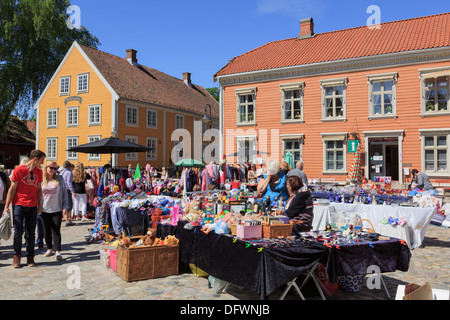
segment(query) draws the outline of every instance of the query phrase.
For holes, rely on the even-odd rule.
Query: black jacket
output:
[[[298,218],[296,219],[302,221],[302,227],[306,229],[310,229],[312,224],[313,218],[313,199],[310,191],[309,190],[303,191],[297,193],[293,198],[289,206],[285,211],[285,214],[291,219]]]

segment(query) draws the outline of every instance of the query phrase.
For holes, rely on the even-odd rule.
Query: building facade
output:
[[[126,50],[126,58],[115,56],[74,42],[35,106],[37,116],[36,147],[46,152],[47,160],[55,160],[60,165],[66,160],[83,163],[88,166],[102,166],[110,161],[111,154],[87,154],[67,151],[72,147],[112,136],[135,143],[153,148],[153,150],[145,153],[130,153],[113,155],[112,165],[116,167],[143,165],[149,163],[154,167],[163,167],[171,164],[172,150],[179,142],[171,140],[174,129],[184,129],[193,137],[200,139],[197,145],[192,144],[180,150],[179,155],[190,158],[198,155],[202,147],[202,135],[205,125],[201,121],[205,113],[206,105],[211,106],[208,116],[211,120],[210,126],[218,126],[218,116],[219,104],[205,89],[192,83],[190,72],[183,73],[183,79],[178,79],[157,70],[137,64],[137,50]]]
[[[450,13],[384,23],[375,28],[363,27],[315,34],[313,19],[302,20],[299,37],[269,43],[232,59],[229,63],[214,75],[220,86],[221,99],[220,112],[224,139],[220,151],[231,161],[256,160],[232,157],[232,150],[243,148],[256,150],[266,162],[272,159],[281,161],[289,150],[296,161],[303,160],[308,178],[324,178],[344,182],[352,165],[356,146],[359,142],[363,152],[362,166],[366,177],[373,180],[377,176],[390,176],[394,181],[409,182],[413,167],[425,172],[433,179],[450,179],[450,80]]]

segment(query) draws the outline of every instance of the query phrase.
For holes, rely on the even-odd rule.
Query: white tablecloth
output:
[[[375,231],[381,234],[380,229],[380,219],[384,217],[387,218],[404,218],[410,231],[411,241],[411,248],[416,248],[420,246],[424,238],[426,229],[431,219],[436,211],[436,207],[426,208],[383,205],[348,204],[345,203],[333,203],[327,206],[314,205],[314,209],[313,230],[320,230],[324,228],[326,224],[331,222],[331,212],[335,210],[338,212],[355,212],[359,214],[362,219],[367,219],[373,224]]]

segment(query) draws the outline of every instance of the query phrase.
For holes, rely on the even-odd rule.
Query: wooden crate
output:
[[[230,230],[232,235],[236,235],[236,225],[234,224],[232,224],[228,227],[230,227]]]
[[[179,266],[179,245],[175,246],[150,246],[126,247],[120,244],[117,248],[116,274],[126,281],[134,281],[158,278],[178,274]]]
[[[278,238],[280,237],[285,238],[291,236],[292,236],[292,224],[290,223],[288,224],[273,224],[269,225],[267,224],[263,224],[263,238]]]

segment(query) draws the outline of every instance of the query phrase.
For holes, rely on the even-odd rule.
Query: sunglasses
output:
[[[51,166],[47,167],[55,171],[59,170],[58,169],[57,167],[49,167]]]

